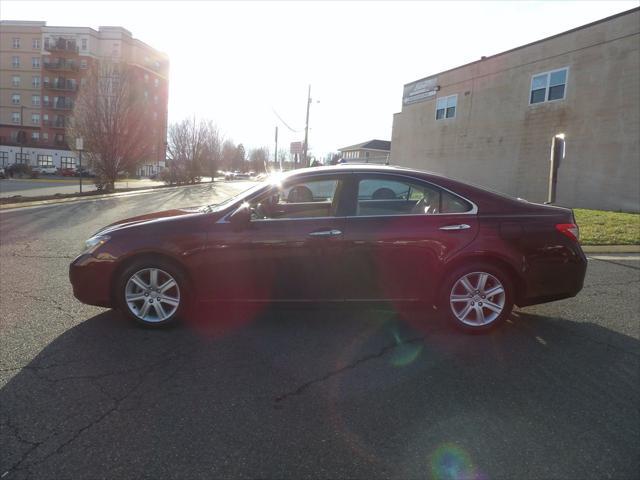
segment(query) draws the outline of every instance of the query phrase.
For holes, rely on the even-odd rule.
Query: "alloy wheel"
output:
[[[504,310],[506,299],[505,289],[500,280],[493,275],[485,272],[473,272],[464,275],[455,282],[451,290],[449,299],[451,310],[459,321],[470,326],[480,326],[487,325],[495,321]]]
[[[125,287],[125,300],[131,313],[144,322],[155,323],[166,321],[174,315],[180,304],[180,291],[177,281],[166,271],[156,268],[145,268],[134,273],[128,280]]]

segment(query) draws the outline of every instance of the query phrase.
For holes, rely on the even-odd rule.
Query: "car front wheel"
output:
[[[479,333],[493,329],[505,321],[509,316],[513,308],[514,294],[512,283],[508,275],[499,269],[489,265],[477,264],[456,269],[449,275],[445,287],[442,303],[448,318],[459,328],[470,333]]]
[[[167,325],[174,322],[183,310],[186,302],[187,289],[185,280],[180,270],[168,264],[158,262],[152,264],[136,263],[127,268],[122,274],[117,288],[118,308],[130,318],[141,324],[151,327],[158,327]]]

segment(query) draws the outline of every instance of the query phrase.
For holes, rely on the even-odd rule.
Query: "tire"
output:
[[[116,306],[125,316],[146,327],[157,328],[172,324],[187,310],[189,289],[185,276],[182,271],[171,263],[162,260],[142,259],[132,263],[121,273],[115,287]]]
[[[501,269],[492,265],[478,262],[458,267],[447,275],[441,297],[440,305],[448,320],[458,328],[468,333],[480,333],[487,332],[499,326],[508,318],[513,308],[515,295],[513,282],[508,274]]]

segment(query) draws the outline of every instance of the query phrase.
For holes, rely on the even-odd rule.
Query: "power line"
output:
[[[276,110],[272,107],[272,111],[277,117],[291,132],[295,133],[299,133],[303,130],[296,130],[289,126],[282,117],[278,114]]]

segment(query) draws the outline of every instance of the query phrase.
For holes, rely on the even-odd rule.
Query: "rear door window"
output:
[[[417,180],[383,176],[377,176],[369,178],[361,178],[358,183],[357,194],[356,216],[422,215],[457,213],[463,213],[471,211],[473,207],[469,202],[456,195],[431,184]]]

